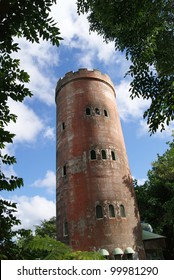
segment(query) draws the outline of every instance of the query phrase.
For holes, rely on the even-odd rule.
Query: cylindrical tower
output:
[[[64,78],[59,80],[56,89],[57,119],[57,127],[56,160],[57,166],[56,170],[57,208],[57,222],[58,240],[66,243],[76,250],[92,250],[105,249],[111,254],[116,248],[120,248],[124,252],[128,252],[129,247],[138,253],[140,259],[144,259],[144,254],[138,210],[135,198],[123,136],[115,99],[115,93],[114,86],[109,77],[100,73],[98,70],[90,71],[86,69],[80,69],[79,71],[67,73]]]

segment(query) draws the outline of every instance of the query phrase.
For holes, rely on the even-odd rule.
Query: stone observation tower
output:
[[[116,96],[114,86],[109,77],[96,70],[79,69],[77,72],[70,72],[58,81],[56,89],[57,121],[56,166],[56,184],[57,192],[56,196],[57,206],[57,222],[58,240],[70,245],[75,250],[89,251],[96,250],[101,252],[109,258],[130,258],[137,255],[139,259],[144,259],[144,252],[141,229],[138,210],[135,198],[134,192],[120,121],[115,100]]]

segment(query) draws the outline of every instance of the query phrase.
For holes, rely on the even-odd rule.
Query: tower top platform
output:
[[[111,87],[115,96],[116,96],[115,89],[114,85],[110,78],[107,74],[102,74],[99,70],[95,69],[93,70],[89,70],[86,68],[80,68],[82,69],[78,69],[78,71],[71,71],[65,74],[65,76],[59,79],[57,83],[56,90],[55,99],[56,99],[61,89],[66,85],[72,81],[77,80],[84,79],[88,79],[97,80],[106,84]]]

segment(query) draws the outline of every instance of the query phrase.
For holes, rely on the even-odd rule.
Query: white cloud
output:
[[[32,43],[28,41],[24,38],[16,38],[16,40],[19,44],[19,47],[22,49],[18,52],[23,56],[23,63],[26,62],[25,57],[26,55],[31,58],[29,59],[36,63],[41,67],[46,67],[49,65],[47,64],[57,66],[59,62],[59,56],[55,56],[57,48],[52,46],[50,42],[46,41],[43,41],[41,38],[39,43]],[[47,70],[47,69],[48,68],[44,69]]]
[[[87,19],[87,15],[77,15],[77,6],[75,0],[66,0],[68,1],[59,0],[56,5],[53,6],[52,11],[52,15],[54,19],[58,22],[58,26],[60,29],[61,35],[64,40],[60,43],[69,48],[73,48],[77,49],[79,53],[77,55],[79,67],[95,68],[96,60],[105,64],[111,67],[112,63],[118,64],[119,70],[115,72],[115,75],[122,75],[125,68],[129,64],[123,56],[123,55],[116,51],[113,42],[105,43],[103,37],[98,35],[96,32],[89,32],[89,24]],[[124,67],[120,67],[120,63],[123,63]]]
[[[54,172],[50,170],[49,169],[46,173],[44,178],[43,179],[39,179],[35,181],[32,185],[32,186],[42,188],[46,188],[46,190],[50,193],[54,193],[56,188],[56,177]]]
[[[134,181],[136,179],[138,187],[139,186],[140,186],[144,184],[145,182],[146,180],[147,182],[147,178],[139,178],[139,179],[134,177],[133,175],[132,178]]]
[[[136,121],[137,125],[137,135],[139,136],[148,135],[150,134],[149,129],[149,127],[146,119],[143,119],[143,115],[146,110],[150,105],[150,100],[148,100],[141,98],[134,98],[133,101],[130,97],[130,91],[129,93],[130,85],[130,84],[128,80],[121,80],[120,84],[115,86],[116,94],[116,100],[118,107],[119,114],[121,119],[126,122],[132,121]],[[171,122],[169,126],[165,125],[165,130],[161,132],[161,125],[160,127],[155,134],[152,135],[152,137],[165,138],[170,138],[174,129],[174,122]]]
[[[52,140],[54,140],[56,136],[55,135],[55,131],[54,127],[52,127],[48,126],[47,128],[46,126],[43,136],[46,138]]]
[[[63,1],[65,0],[59,0],[58,2],[57,0],[57,5],[53,5],[51,9],[51,14],[52,16],[58,24],[59,29],[60,27],[61,36],[64,38],[64,42],[71,40],[74,35],[74,27],[75,25],[71,23],[77,22],[76,21],[78,17],[76,10],[76,4],[75,0],[69,0]]]
[[[8,104],[10,109],[10,112],[16,115],[17,119],[16,123],[12,122],[8,124],[7,128],[10,132],[15,134],[14,141],[13,145],[10,144],[6,146],[6,148],[4,151],[4,155],[6,151],[9,155],[14,153],[14,144],[20,143],[31,143],[35,142],[37,138],[41,135],[45,138],[49,140],[54,140],[55,138],[55,132],[54,127],[47,126],[47,120],[43,120],[27,105],[23,103],[19,103],[12,100],[9,100]]]
[[[116,85],[116,89],[117,103],[120,116],[123,121],[129,121],[135,119],[142,118],[144,112],[149,105],[150,102],[141,98],[136,98],[132,100],[130,97],[130,91],[129,93],[130,84],[128,81],[124,80],[123,79],[119,85]]]
[[[40,44],[34,43],[33,44],[27,41],[23,38],[15,40],[18,42],[21,49],[18,53],[13,56],[20,58],[20,67],[26,71],[30,76],[30,82],[27,86],[33,94],[33,98],[37,98],[48,105],[54,105],[55,103],[54,98],[55,94],[54,89],[56,83],[56,79],[53,76],[52,68],[58,65],[59,61],[59,58],[56,47],[51,46],[51,44],[47,42],[41,41]]]
[[[144,184],[147,179],[148,178],[140,178],[142,179],[137,179],[137,183],[139,187],[140,186]]]
[[[17,211],[16,215],[21,221],[20,229],[21,228],[30,229],[34,229],[34,225],[38,225],[42,222],[41,221],[45,219],[48,220],[52,217],[56,215],[56,206],[54,201],[46,199],[45,197],[37,196],[30,197],[22,196],[13,196],[11,200],[17,203]]]
[[[15,138],[14,139],[14,143],[19,142],[17,143],[26,142],[31,142],[35,140],[44,127],[44,125],[41,119],[37,116],[33,110],[23,103],[18,103],[11,100],[9,100],[9,103],[10,111],[16,115],[17,115],[17,119],[16,123],[12,122],[10,122],[7,128],[10,132],[16,134]]]
[[[88,51],[83,53],[83,56],[82,53],[80,53],[76,56],[79,64],[80,65],[78,66],[83,68],[85,65],[85,68],[89,69],[93,69],[94,58],[93,58],[95,55],[95,51],[93,50],[88,50]]]

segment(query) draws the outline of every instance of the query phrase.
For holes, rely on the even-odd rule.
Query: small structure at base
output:
[[[166,244],[165,246],[165,241],[166,237],[164,236],[159,235],[148,231],[142,230],[142,238],[144,245],[144,247],[146,255],[146,259],[149,260],[160,260],[164,259],[163,252],[165,250]]]

